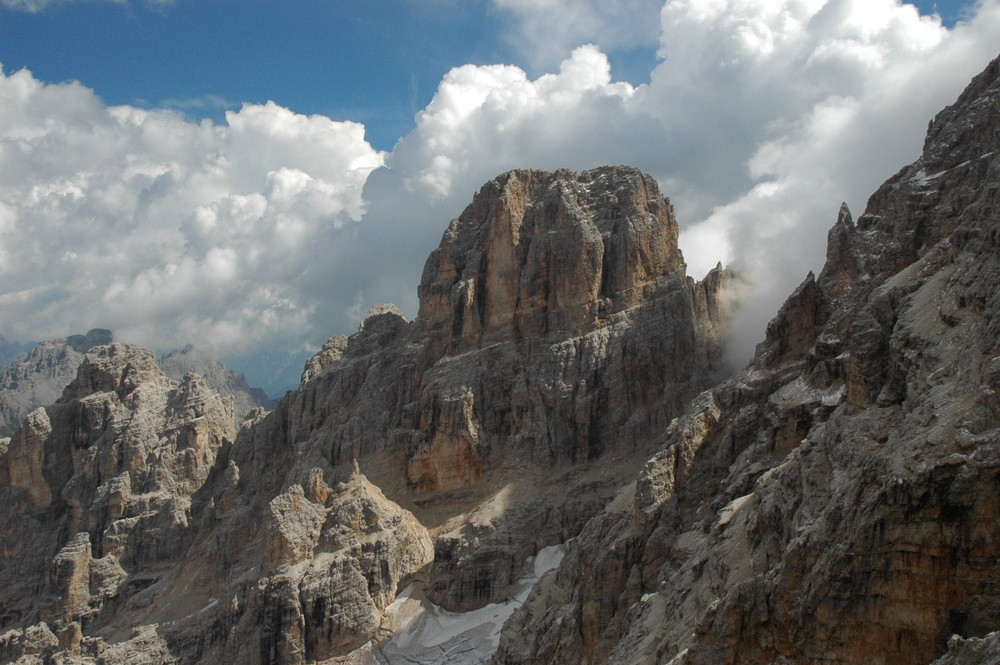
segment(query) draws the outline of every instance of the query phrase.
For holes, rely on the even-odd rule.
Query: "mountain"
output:
[[[375,307],[354,336],[330,341],[305,370],[303,385],[234,438],[215,394],[192,373],[178,386],[157,372],[142,350],[121,345],[95,349],[57,405],[33,413],[11,441],[0,466],[4,569],[11,573],[0,654],[13,658],[67,650],[106,663],[136,651],[192,662],[273,663],[311,662],[371,651],[385,612],[405,579],[423,580],[421,594],[448,610],[467,611],[511,597],[537,552],[573,537],[655,450],[655,439],[691,397],[711,385],[720,370],[727,273],[719,268],[700,284],[685,276],[672,209],[651,178],[629,167],[608,167],[586,172],[514,171],[487,183],[462,215],[452,222],[423,272],[418,320],[409,323],[391,306]]]
[[[0,437],[11,436],[29,413],[40,407],[54,403],[62,394],[65,387],[74,379],[86,353],[95,348],[112,343],[112,332],[104,329],[92,329],[85,335],[74,335],[34,345],[25,360],[11,362],[0,374]],[[187,372],[194,372],[202,375],[208,385],[223,395],[233,397],[237,429],[248,411],[258,407],[268,410],[273,408],[273,403],[262,390],[250,387],[245,377],[229,369],[219,361],[199,354],[190,346],[163,354],[160,364],[167,376],[180,381]]]
[[[238,425],[255,408],[270,410],[275,404],[260,388],[251,388],[245,376],[230,369],[220,361],[200,354],[190,344],[182,349],[171,351],[162,355],[159,361],[160,367],[167,376],[180,381],[186,373],[192,372],[201,375],[207,384],[223,396],[231,396],[234,400],[234,413]]]
[[[697,397],[685,414],[670,426],[666,445],[570,546],[558,571],[545,579],[505,627],[495,663],[931,663],[995,663],[1000,623],[1000,493],[1000,207],[1000,61],[994,61],[930,126],[922,156],[879,188],[856,223],[843,207],[829,235],[827,262],[817,278],[810,274],[780,309],[749,368]]]
[[[419,315],[409,322],[391,305],[375,306],[353,336],[332,338],[306,365],[299,388],[236,432],[231,405],[194,373],[170,380],[144,348],[118,344],[93,348],[57,402],[32,412],[9,441],[0,440],[0,662],[24,665],[405,663],[807,663],[979,663],[1000,652],[997,536],[1000,424],[998,149],[1000,142],[1000,61],[995,61],[931,124],[923,156],[876,191],[857,223],[843,207],[830,233],[827,264],[800,285],[771,322],[750,366],[730,377],[721,358],[736,277],[720,267],[698,283],[686,276],[672,208],[651,178],[629,167],[504,173],[484,185],[428,258],[418,289]]]
[[[40,406],[53,403],[61,394],[63,389],[74,377],[77,369],[85,354],[94,347],[110,343],[112,338],[111,332],[103,329],[92,329],[85,335],[73,335],[59,339],[40,343],[31,350],[23,361],[12,361],[0,374],[0,437],[9,436],[20,426],[23,419],[27,414]]]
[[[0,373],[4,370],[13,362],[24,358],[36,344],[34,343],[22,343],[9,341],[0,334]]]

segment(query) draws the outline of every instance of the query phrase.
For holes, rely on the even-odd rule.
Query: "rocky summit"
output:
[[[857,221],[842,207],[830,232],[827,264],[788,297],[747,369],[727,378],[722,353],[736,277],[720,267],[698,282],[686,276],[673,209],[652,178],[632,168],[507,172],[484,185],[428,258],[419,287],[419,315],[410,322],[392,305],[375,306],[354,335],[333,338],[306,364],[300,385],[267,413],[255,409],[236,431],[232,406],[195,373],[169,379],[145,349],[119,344],[91,347],[58,400],[27,415],[11,438],[0,440],[0,662],[23,665],[408,663],[802,663],[983,663],[1000,651],[1000,568],[998,562],[1000,451],[999,295],[1000,63],[994,62],[931,126],[922,158],[886,182]]]

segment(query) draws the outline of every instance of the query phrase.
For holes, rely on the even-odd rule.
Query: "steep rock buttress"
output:
[[[782,307],[748,369],[702,395],[669,427],[666,444],[627,488],[584,528],[555,572],[543,579],[521,610],[506,624],[495,664],[580,663],[632,664],[811,663],[849,664],[978,663],[995,651],[1000,620],[1000,521],[1000,288],[1000,61],[994,61],[930,126],[922,157],[880,187],[856,223],[843,207],[829,236],[828,259],[818,278],[810,274]]]

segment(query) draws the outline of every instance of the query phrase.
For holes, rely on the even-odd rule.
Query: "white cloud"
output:
[[[24,70],[0,77],[0,271],[4,328],[13,338],[40,340],[97,325],[114,328],[122,338],[166,347],[190,340],[206,350],[231,352],[261,344],[298,344],[326,332],[314,330],[316,310],[324,303],[307,274],[323,270],[323,254],[337,254],[366,208],[360,192],[368,175],[383,159],[364,141],[362,125],[295,113],[274,104],[248,105],[227,114],[228,126],[191,122],[171,112],[105,106],[81,84],[44,85]]]
[[[918,16],[914,8],[888,0],[834,0],[824,3],[786,2],[785,11],[772,15],[765,40],[736,39],[718,52],[711,46],[700,47],[689,39],[697,10],[674,1],[664,8],[664,47],[669,58],[656,84],[675,86],[695,67],[697,75],[709,81],[732,77],[724,90],[732,107],[760,115],[753,124],[740,126],[735,135],[744,139],[740,149],[731,153],[748,177],[747,191],[691,220],[699,220],[682,237],[682,246],[693,273],[701,274],[721,258],[747,273],[758,287],[736,327],[746,332],[737,338],[735,354],[745,359],[762,336],[764,322],[807,271],[822,267],[827,230],[834,222],[840,202],[846,201],[858,216],[868,197],[884,179],[918,156],[928,120],[945,105],[953,101],[972,76],[997,54],[995,36],[1000,33],[1000,2],[982,2],[975,20],[947,32],[936,20]],[[729,0],[721,12],[729,34],[741,35],[741,25],[758,25],[749,2]],[[705,108],[697,90],[684,103]],[[682,44],[675,70],[667,71],[678,45]]]
[[[451,218],[457,216],[483,182],[510,167],[585,169],[607,163],[628,163],[652,173],[677,208],[689,271],[697,278],[721,259],[743,270],[757,283],[757,295],[742,321],[741,354],[763,335],[763,321],[809,270],[821,265],[827,231],[845,199],[859,215],[866,197],[891,173],[918,155],[927,122],[994,56],[1000,27],[1000,0],[981,1],[973,19],[950,30],[893,0],[670,0],[653,22],[664,59],[644,86],[615,82],[605,53],[596,45],[576,46],[551,73],[534,78],[511,65],[456,67],[443,78],[433,99],[389,156],[376,153],[363,139],[363,126],[295,113],[270,102],[227,113],[228,126],[189,122],[176,113],[106,106],[80,84],[43,85],[23,70],[0,78],[0,334],[14,339],[53,337],[101,324],[140,342],[170,346],[190,341],[210,351],[295,345],[350,331],[369,304],[392,300],[413,315],[420,268]],[[601,5],[550,0],[541,4],[507,0],[505,7],[526,17],[546,11],[575,11],[571,23]],[[564,40],[587,39],[582,18]],[[601,13],[606,23],[627,2]]]

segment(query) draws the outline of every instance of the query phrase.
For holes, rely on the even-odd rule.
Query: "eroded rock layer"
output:
[[[26,415],[40,406],[51,404],[60,396],[65,385],[72,380],[83,357],[91,348],[112,342],[112,332],[102,329],[92,329],[85,335],[73,335],[59,339],[40,343],[32,348],[25,358],[13,361],[0,372],[0,437],[10,436],[21,424]]]

